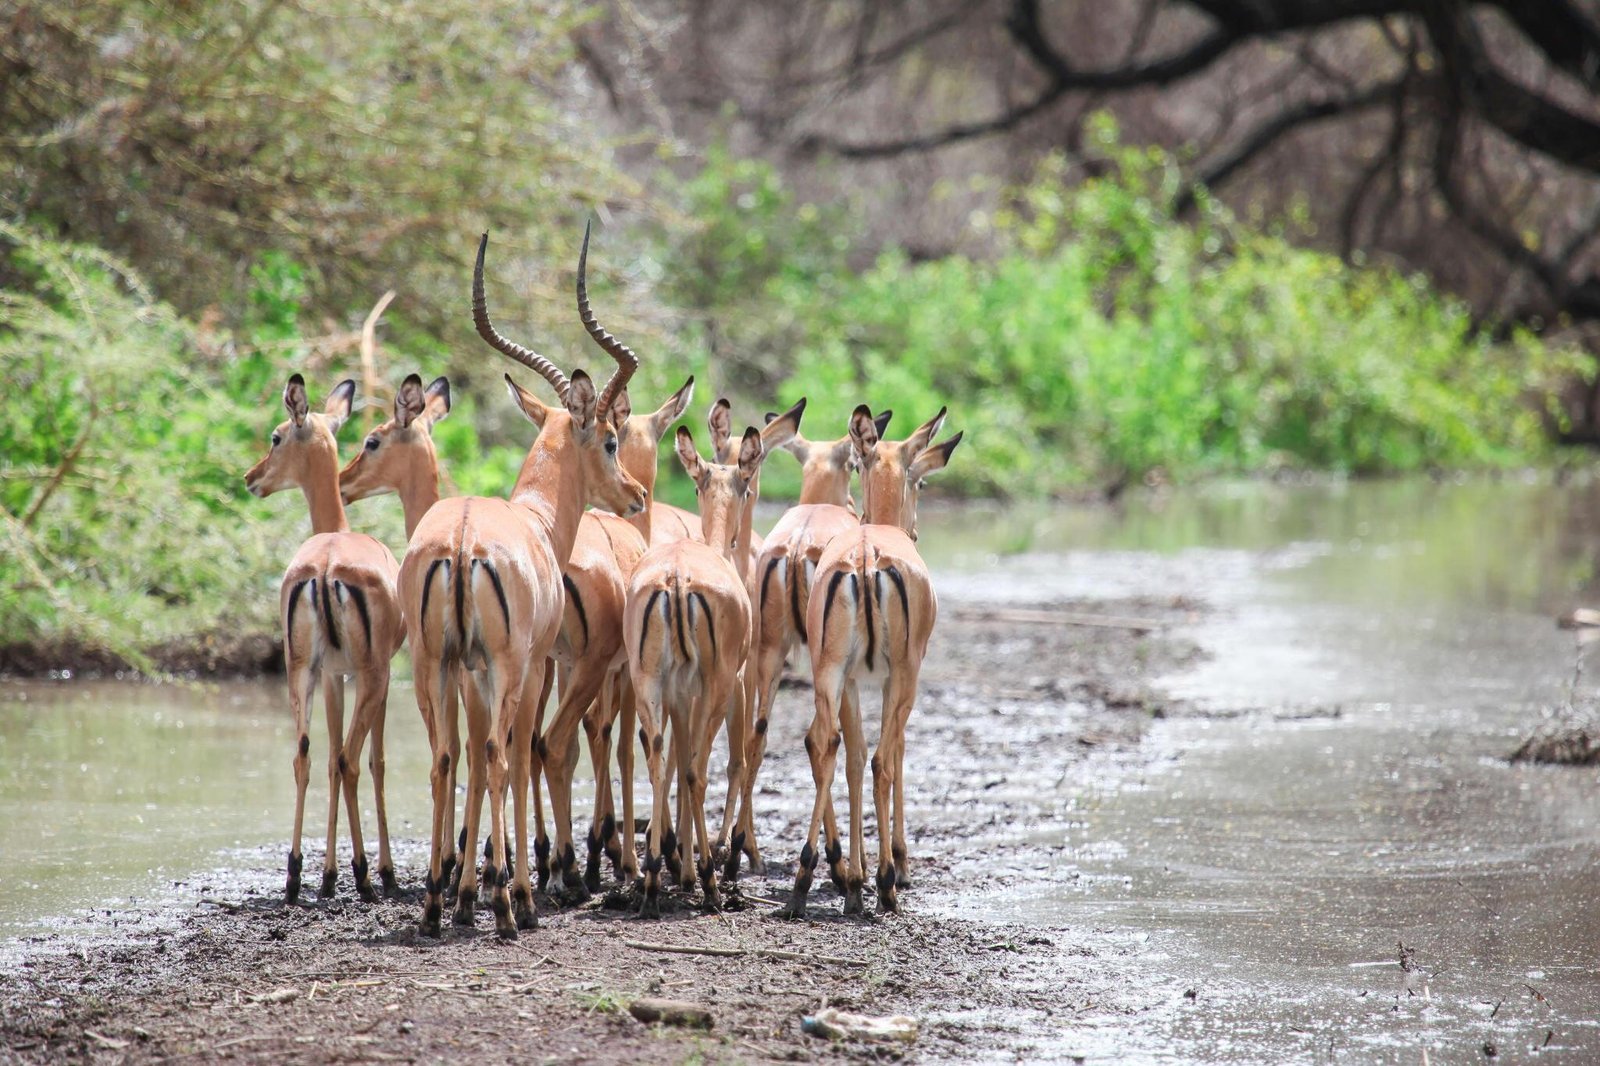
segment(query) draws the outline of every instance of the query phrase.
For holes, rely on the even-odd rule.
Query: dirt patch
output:
[[[811,802],[810,771],[799,740],[810,718],[809,693],[791,690],[781,699],[762,780],[759,825],[768,875],[741,879],[745,908],[711,916],[680,906],[661,921],[643,921],[595,902],[562,910],[541,899],[541,927],[508,945],[495,939],[487,912],[472,930],[448,928],[441,942],[417,937],[422,844],[398,843],[403,898],[365,906],[351,897],[347,859],[337,898],[290,908],[280,903],[281,845],[246,853],[236,875],[194,884],[194,897],[152,932],[55,936],[31,940],[4,955],[0,1057],[39,1063],[71,1056],[104,1060],[429,1061],[458,1054],[617,1061],[651,1058],[764,1061],[832,1057],[988,1058],[1063,1054],[1074,1014],[1105,999],[1094,983],[1105,942],[1070,928],[997,920],[1010,894],[1074,874],[1047,830],[1067,813],[1058,805],[1066,777],[1089,750],[1136,742],[1150,718],[1170,708],[1149,682],[1198,653],[1166,632],[1093,625],[971,620],[952,610],[937,631],[910,731],[907,768],[914,887],[903,894],[901,916],[846,918],[822,871],[807,922],[771,918],[771,903],[787,894]],[[802,1033],[802,1016],[829,1006],[867,1015],[906,1014],[921,1023],[915,1046],[836,1043]],[[714,1017],[709,1031],[645,1024],[629,1015],[629,1003],[646,996],[702,1004]],[[1196,605],[1144,602],[1050,604],[1042,610],[1180,622],[1192,619]],[[674,953],[673,948],[742,950],[736,956]],[[875,845],[869,793],[867,840]]]

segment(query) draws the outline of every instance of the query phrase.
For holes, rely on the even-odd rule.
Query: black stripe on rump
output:
[[[893,564],[882,567],[880,572],[887,574],[894,583],[899,593],[902,603],[903,622],[907,648],[909,644],[909,602],[904,577]]]
[[[783,560],[784,556],[775,556],[769,563],[763,573],[761,584],[759,601],[760,607],[760,613],[764,616],[769,581],[774,571]]]
[[[803,642],[809,642],[804,612],[800,600],[800,585],[804,574],[806,561],[803,556],[794,561],[796,565],[792,565],[788,574],[791,612],[796,630]]]
[[[284,639],[287,646],[293,632],[293,626],[298,600],[308,581],[301,581],[291,589],[286,610],[286,615]]]
[[[717,644],[714,623],[708,603],[704,595],[699,592],[692,592],[689,596],[698,600],[704,613],[712,648],[712,655],[715,660],[717,656]]]
[[[684,620],[684,603],[685,599],[680,584],[677,594],[672,597],[678,641],[681,653],[685,662],[691,658],[687,645]]]
[[[645,641],[648,634],[648,627],[653,614],[653,609],[663,590],[658,588],[652,591],[645,608],[641,628],[639,655],[643,659]]]
[[[576,585],[568,575],[563,574],[563,584],[567,593],[569,600],[575,608],[582,628],[584,645],[586,649],[589,642],[589,628],[585,609]]]
[[[826,634],[828,618],[838,587],[845,576],[847,572],[842,570],[835,573],[829,583],[825,600],[823,620],[823,630]]]
[[[466,588],[469,582],[470,574],[462,564],[463,560],[458,551],[453,581],[455,614],[459,635],[464,647],[466,640],[466,636],[464,619],[465,599]],[[469,565],[475,566],[478,561],[475,557]]]
[[[321,603],[322,611],[325,622],[325,638],[334,650],[341,650],[342,646],[333,615],[333,589],[332,584],[324,574],[321,590]],[[315,601],[316,595],[314,591],[313,596]]]
[[[866,632],[866,642],[865,663],[869,671],[874,670],[875,646],[876,637],[873,610],[876,587],[876,583],[867,579],[864,573],[861,577],[851,574],[852,584],[856,591],[857,596],[864,609],[864,621]]]
[[[442,558],[433,560],[426,572],[422,594],[419,624],[426,619],[429,599],[431,591],[431,584],[437,570],[442,566],[448,566],[448,562]]]
[[[501,608],[506,629],[509,633],[511,628],[510,623],[508,601],[503,586],[496,569],[490,560],[484,559],[481,564],[489,576]]]
[[[341,586],[346,589],[355,604],[363,626],[367,649],[372,649],[372,639],[371,624],[368,604],[365,592],[358,586],[340,582]]]

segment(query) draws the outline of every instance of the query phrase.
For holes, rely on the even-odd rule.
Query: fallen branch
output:
[[[643,951],[680,954],[704,955],[719,957],[761,957],[783,960],[866,967],[869,960],[773,949],[755,948],[751,949],[684,946],[636,941],[624,941],[625,946]]]

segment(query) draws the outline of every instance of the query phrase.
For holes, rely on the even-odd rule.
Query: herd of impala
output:
[[[761,870],[752,806],[781,668],[797,644],[809,650],[816,707],[805,741],[817,791],[792,895],[780,914],[801,917],[821,853],[850,913],[862,911],[865,862],[863,776],[867,760],[858,689],[863,680],[883,687],[880,741],[871,761],[879,846],[875,878],[879,910],[892,912],[909,878],[903,800],[905,734],[937,608],[927,569],[916,549],[916,502],[924,478],[947,464],[962,435],[935,444],[944,410],[899,442],[884,439],[890,415],[856,407],[841,439],[811,442],[799,433],[805,400],[736,436],[725,399],[710,410],[710,455],[680,426],[674,450],[697,489],[699,516],[653,501],[659,441],[692,400],[693,378],[653,413],[634,415],[626,388],[640,360],[596,321],[586,294],[587,229],[575,283],[580,320],[617,367],[600,390],[581,369],[568,376],[542,356],[500,335],[489,318],[482,283],[487,234],[479,244],[473,284],[473,321],[485,342],[546,380],[560,404],[551,407],[506,375],[512,401],[540,429],[508,498],[441,498],[431,428],[451,410],[449,382],[408,376],[395,394],[393,418],[374,429],[341,470],[335,436],[352,411],[355,382],[341,382],[315,413],[298,373],[283,391],[289,418],[273,430],[270,451],[245,477],[257,497],[299,486],[309,503],[313,532],[292,558],[279,592],[286,670],[295,730],[296,803],[285,896],[298,898],[312,703],[322,685],[329,737],[329,806],[321,894],[333,893],[339,796],[347,807],[357,893],[374,901],[356,793],[362,748],[369,743],[382,886],[397,890],[384,799],[384,719],[392,656],[409,642],[418,704],[431,748],[432,828],[421,930],[439,935],[447,891],[455,894],[454,922],[472,925],[481,882],[503,938],[535,926],[534,887],[576,899],[599,889],[602,851],[620,880],[641,887],[641,914],[658,914],[664,874],[716,909],[719,876],[732,883],[744,856]],[[751,527],[761,465],[779,447],[802,462],[802,496],[762,542]],[[345,504],[391,491],[402,499],[408,542],[403,563],[375,538],[350,531]],[[572,784],[580,723],[587,735],[597,790],[582,874],[573,840]],[[713,840],[705,817],[712,743],[727,724],[727,790],[720,830]],[[634,731],[636,727],[653,794],[642,864],[634,845]],[[830,793],[843,742],[851,817],[847,860]],[[457,708],[466,709],[466,804],[458,837],[455,800],[462,747]],[[476,843],[485,796],[490,821],[480,876]],[[355,714],[344,730],[345,677],[355,678]],[[613,806],[610,762],[616,748],[622,809]],[[549,793],[555,840],[546,835],[541,775]],[[849,490],[858,470],[864,502],[858,517]],[[534,862],[528,847],[528,798],[534,803]],[[544,720],[551,690],[558,694],[554,719]]]

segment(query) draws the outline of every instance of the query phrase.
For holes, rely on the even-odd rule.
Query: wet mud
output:
[[[417,936],[424,843],[397,840],[402,897],[370,905],[355,900],[346,854],[336,898],[287,907],[281,900],[282,847],[243,849],[230,856],[230,867],[176,887],[178,900],[155,911],[130,910],[0,948],[0,1061],[432,1061],[448,1056],[583,1061],[777,1061],[814,1058],[1071,1059],[1070,1028],[1087,1011],[1114,1016],[1126,1009],[1103,975],[1136,946],[1111,935],[1046,920],[1005,921],[986,916],[983,900],[1002,896],[1018,881],[1078,876],[1040,806],[1091,753],[1132,748],[1153,720],[1182,711],[1151,684],[1199,656],[1196,645],[1170,630],[1204,613],[1193,600],[1125,599],[1011,605],[1000,616],[953,604],[940,619],[909,733],[907,769],[913,887],[902,893],[900,915],[844,918],[841,899],[820,870],[805,922],[781,921],[769,913],[790,887],[811,804],[811,774],[801,743],[812,701],[802,678],[782,692],[760,788],[759,829],[768,871],[742,875],[737,906],[710,916],[685,899],[658,920],[642,920],[597,899],[568,908],[540,898],[540,926],[513,943],[498,942],[486,907],[472,930],[447,926],[442,941]],[[836,1042],[802,1033],[802,1017],[828,1006],[866,1015],[908,1014],[921,1024],[915,1045]],[[686,1001],[710,1008],[710,1030],[645,1025],[627,1011],[640,996]],[[308,833],[307,870],[322,861]],[[876,733],[873,696],[867,701],[869,736]],[[834,790],[845,812],[843,770]],[[868,847],[875,846],[869,792]]]

